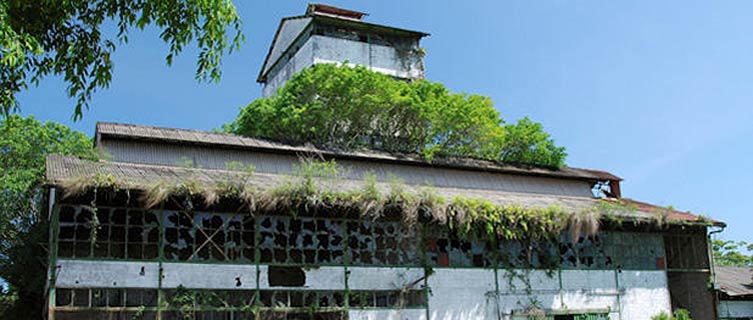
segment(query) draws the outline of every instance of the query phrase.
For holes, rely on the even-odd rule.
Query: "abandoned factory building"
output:
[[[717,318],[714,296],[708,285],[711,274],[707,230],[723,226],[721,222],[620,197],[620,178],[607,172],[566,167],[559,169],[525,168],[467,159],[425,161],[419,158],[369,151],[339,152],[220,133],[113,123],[97,123],[95,145],[110,157],[97,161],[57,155],[47,157],[47,170],[50,228],[50,259],[48,294],[48,319],[531,319],[645,319],[678,308],[687,308],[697,320]],[[427,34],[362,22],[364,14],[322,5],[311,5],[305,15],[283,19],[259,76],[266,97],[299,70],[317,63],[348,62],[408,80],[424,77],[419,42]],[[475,214],[470,206],[500,213],[489,218],[492,231],[462,236],[457,226]],[[567,228],[554,228],[556,219],[565,219]],[[377,201],[374,192],[398,199]]]

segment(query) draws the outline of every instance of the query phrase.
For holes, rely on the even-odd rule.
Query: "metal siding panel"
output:
[[[337,162],[346,169],[345,178],[361,179],[369,172],[377,173],[379,181],[388,181],[391,174],[408,184],[417,186],[448,187],[484,190],[561,195],[562,196],[592,197],[590,185],[586,182],[542,177],[533,177],[452,169],[424,167],[346,160],[342,160]],[[289,174],[299,159],[295,156],[227,149],[219,149],[197,146],[185,146],[170,144],[160,144],[137,141],[108,140],[105,145],[106,151],[112,155],[114,161],[145,164],[152,164],[170,166],[180,166],[183,157],[195,160],[194,166],[207,169],[226,169],[229,162],[238,161],[247,164],[253,164],[259,173]]]

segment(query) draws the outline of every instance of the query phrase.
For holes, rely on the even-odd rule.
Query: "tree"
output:
[[[292,77],[274,96],[258,99],[243,108],[234,122],[223,127],[228,132],[298,144],[310,143],[323,148],[339,150],[351,150],[365,148],[397,153],[418,154],[428,159],[462,157],[476,158],[515,164],[551,167],[562,167],[566,154],[563,147],[557,147],[541,125],[526,118],[515,124],[506,125],[490,99],[484,96],[452,93],[442,84],[425,81],[408,82],[396,80],[386,75],[371,71],[364,67],[348,67],[329,64],[319,64],[304,70]]]
[[[63,125],[52,122],[41,123],[32,117],[23,117],[14,114],[0,120],[0,277],[9,285],[9,291],[0,296],[0,311],[6,312],[7,317],[0,313],[0,318],[18,318],[10,315],[31,314],[39,314],[43,305],[43,292],[46,270],[45,263],[47,259],[46,244],[47,228],[43,193],[41,187],[44,180],[46,154],[76,155],[94,160],[97,156],[92,147],[92,141],[82,133],[74,131]]]
[[[170,47],[166,59],[169,66],[172,62],[173,57],[181,52],[185,46],[196,40],[199,50],[196,73],[197,80],[219,80],[221,57],[239,47],[243,39],[240,19],[231,0],[2,0],[0,4],[0,105],[3,115],[7,116],[19,108],[16,94],[48,75],[62,76],[68,86],[68,96],[76,98],[74,120],[81,119],[83,108],[88,108],[88,103],[93,92],[100,88],[107,88],[110,82],[113,64],[110,58],[117,45],[127,43],[129,30],[134,27],[142,29],[151,24],[161,29],[160,37]],[[117,35],[112,39],[106,38],[102,29],[103,23],[112,21],[117,27]],[[228,36],[228,27],[236,32],[232,39]]]
[[[753,244],[749,244],[744,241],[737,241],[716,239],[718,240],[712,240],[713,257],[715,265],[724,266],[753,266],[753,254],[748,255],[744,251],[753,252]]]

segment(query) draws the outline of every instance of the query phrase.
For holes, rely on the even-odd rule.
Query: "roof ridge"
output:
[[[98,164],[118,166],[133,168],[144,168],[168,170],[181,170],[190,171],[194,170],[199,171],[235,174],[243,174],[243,172],[238,170],[232,170],[224,169],[184,167],[177,165],[173,166],[169,165],[165,165],[142,163],[135,163],[118,161],[92,160],[82,159],[76,156],[72,155],[48,154],[47,156],[51,158],[57,158],[63,160],[67,159],[72,160],[82,164],[89,164],[93,165]],[[582,199],[600,200],[597,198],[568,195],[555,195],[543,193],[495,190],[494,192],[533,197],[554,197],[563,199],[584,200]],[[289,174],[281,173],[259,172],[254,172],[253,175],[280,176],[292,176]],[[470,188],[448,187],[441,187],[441,189],[452,190],[464,190]],[[351,181],[365,181],[364,179],[346,178],[341,179]],[[407,185],[417,187],[422,187],[421,184],[404,183]],[[389,182],[378,181],[378,183],[386,184]]]
[[[623,180],[619,177],[606,171],[593,169],[586,169],[566,166],[560,169],[518,166],[510,164],[501,164],[493,161],[473,158],[456,158],[436,159],[430,162],[416,155],[391,153],[370,149],[347,151],[330,150],[306,145],[295,145],[257,137],[252,137],[228,133],[215,132],[193,129],[187,129],[130,124],[113,122],[98,122],[96,128],[97,135],[104,133],[116,136],[133,137],[166,141],[177,141],[230,146],[245,148],[252,148],[282,152],[315,153],[336,157],[354,158],[386,161],[405,162],[413,164],[452,167],[464,169],[489,170],[504,172],[511,174],[524,174],[576,179],[607,180]],[[178,134],[178,136],[168,137],[151,134],[142,134],[130,132],[117,132],[102,130],[109,126],[133,129],[162,130]],[[180,133],[193,133],[238,140],[217,142],[202,140],[198,137],[189,138],[180,136]]]

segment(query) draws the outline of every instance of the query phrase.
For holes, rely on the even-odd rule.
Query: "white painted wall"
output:
[[[621,298],[620,303],[622,310],[622,319],[649,319],[653,316],[663,312],[671,313],[671,304],[668,286],[667,276],[665,271],[628,271],[624,270],[618,273],[619,288],[625,292]]]
[[[544,271],[498,270],[496,277],[494,269],[458,268],[436,268],[424,283],[424,268],[323,267],[304,269],[306,277],[305,285],[297,288],[268,286],[267,266],[261,264],[258,268],[258,287],[262,289],[303,290],[345,290],[347,273],[347,288],[354,290],[397,290],[415,282],[413,289],[421,289],[427,283],[429,295],[428,306],[429,320],[441,320],[510,319],[514,312],[527,309],[534,304],[546,310],[557,310],[610,312],[611,319],[636,320],[648,319],[661,312],[671,310],[666,273],[662,271],[566,270],[548,274]],[[158,288],[159,264],[155,262],[88,261],[62,259],[57,261],[58,271],[56,287],[73,288]],[[257,266],[245,264],[163,263],[164,276],[161,285],[166,288],[184,287],[206,289],[257,289]],[[351,319],[426,319],[426,309],[406,309],[402,310],[350,310]],[[753,315],[753,302],[724,302],[720,309],[723,316]],[[529,279],[530,290],[521,277]],[[240,278],[242,284],[238,285],[236,278]]]
[[[74,288],[89,288],[93,287],[106,288],[154,288],[158,287],[159,269],[158,263],[152,262],[100,261],[92,261],[60,259],[56,261],[57,271],[57,275],[55,284],[57,287]]]
[[[509,319],[515,310],[524,310],[536,305],[540,308],[547,310],[561,309],[560,289],[558,274],[556,273],[549,275],[544,271],[536,270],[517,270],[513,271],[507,270],[499,270],[498,275],[499,295],[497,299],[499,314],[502,319]],[[530,295],[527,289],[530,284]],[[529,279],[524,282],[523,279]]]
[[[195,263],[163,263],[164,276],[162,286],[168,288],[174,288],[180,286],[188,288],[211,289],[255,289],[257,285],[256,280],[257,269],[255,265],[221,264]],[[240,286],[238,286],[236,278],[240,278]]]
[[[404,288],[416,283],[416,285],[408,289],[418,289],[423,288],[424,282],[420,281],[424,276],[424,268],[382,268],[360,267],[348,267],[349,276],[348,277],[348,287],[352,290],[394,290]]]
[[[510,274],[526,274],[523,270],[512,273],[505,271],[499,271],[499,309],[502,318],[510,318],[514,310],[526,310],[534,304],[546,310],[557,310],[609,312],[611,319],[648,319],[663,311],[669,312],[671,308],[665,271],[630,271],[596,270],[563,270],[550,276],[545,271],[530,271],[527,277],[530,279],[530,294],[526,294],[526,285],[517,277]]]
[[[444,269],[437,268],[428,279],[430,293],[428,306],[431,320],[453,320],[458,319],[471,320],[496,319],[497,313],[495,299],[496,288],[494,270],[490,269]]]

